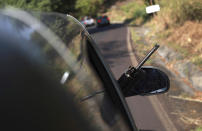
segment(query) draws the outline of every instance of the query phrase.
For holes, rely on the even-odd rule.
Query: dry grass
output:
[[[152,27],[152,31],[151,36],[158,36],[159,41],[163,41],[161,42],[167,44],[183,55],[185,59],[190,61],[197,65],[201,70],[202,68],[202,1],[200,0],[170,0],[168,3],[166,0],[162,0],[158,3],[161,7],[161,11],[153,18],[151,22],[147,24],[151,27]]]
[[[124,12],[120,10],[117,8],[113,8],[109,10],[106,14],[110,19],[112,21],[117,21],[124,22],[127,18]]]
[[[174,41],[176,41],[174,42],[180,44],[180,46],[185,47],[191,49],[192,52],[198,52],[198,53],[202,52],[202,45],[201,47],[202,43],[201,44],[202,40],[202,23],[187,21],[184,25],[179,27],[180,28],[175,29],[172,34],[168,39],[169,42]]]
[[[146,13],[145,9],[145,5],[143,1],[141,0],[135,0],[137,1],[131,0],[125,0],[127,1],[119,2],[118,2],[107,11],[107,13],[104,13],[110,17],[111,21],[118,21],[128,23],[134,25],[139,25],[146,21],[148,19]]]
[[[202,127],[200,126],[198,127],[194,130],[190,130],[193,131],[202,131]]]
[[[143,40],[144,40],[144,39],[143,35],[138,34],[137,31],[139,29],[135,28],[130,28],[131,38],[133,42],[135,49],[136,49],[135,52],[137,54],[138,58],[137,57],[138,61],[140,61],[148,54],[148,50],[149,51],[154,47],[155,43],[151,44],[145,44]],[[146,63],[143,65],[151,65],[153,61],[151,60],[155,58],[156,54],[156,53],[152,55],[150,59],[148,59]]]
[[[202,92],[196,92],[194,97],[192,98],[194,99],[202,101]]]
[[[202,15],[202,1],[200,0],[170,0],[168,3],[166,0],[158,1],[161,7],[161,11],[155,16],[153,18],[147,25],[152,28],[152,32],[149,37],[157,36],[156,41],[160,41],[160,43],[164,43],[167,44],[173,48],[178,52],[182,54],[183,58],[192,62],[197,65],[202,70],[202,21],[201,23]],[[137,0],[128,0],[123,2],[119,2],[108,11],[107,13],[112,21],[121,21],[123,22],[129,20],[131,25],[141,25],[145,19],[145,15],[143,11],[145,11],[143,4],[143,1]]]
[[[176,44],[175,47],[181,48],[181,53],[184,54],[182,53],[186,54],[183,56],[187,59],[188,59],[197,65],[201,68],[202,68],[202,23],[190,21],[186,21],[182,26],[175,28],[172,29],[172,33],[167,37],[163,39],[166,39],[167,43],[171,43]]]
[[[190,130],[193,131],[201,131],[199,130],[198,130],[202,124],[202,120],[201,116],[197,116],[197,110],[193,109],[191,109],[187,112],[185,112],[181,110],[177,109],[175,112],[171,112],[171,114],[177,116],[177,117],[180,121],[184,123],[183,125],[188,128],[189,126],[193,128],[194,127],[198,127],[196,128],[194,129],[196,130]]]
[[[192,21],[187,21],[182,25],[178,26],[174,25],[171,25],[171,19],[169,22],[169,18],[167,16],[163,16],[165,17],[161,19],[160,16],[157,16],[153,18],[153,19],[150,23],[146,24],[152,28],[152,32],[147,36],[149,37],[154,36],[158,36],[158,41],[161,41],[161,43],[164,43],[168,45],[173,48],[185,58],[182,58],[190,61],[197,65],[198,65],[199,68],[202,69],[202,22]]]

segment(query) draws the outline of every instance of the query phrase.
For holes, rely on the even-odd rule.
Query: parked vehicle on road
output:
[[[96,20],[97,26],[97,27],[106,26],[106,25],[110,25],[110,20],[108,16],[99,16],[99,18],[98,16]]]
[[[81,23],[85,26],[86,26],[86,27],[95,25],[95,23],[94,19],[88,16],[86,16],[81,19]]]
[[[66,130],[81,131],[85,130],[92,131],[138,131],[124,97],[136,95],[152,95],[165,92],[169,89],[169,80],[165,73],[156,68],[150,67],[141,67],[156,48],[149,53],[137,68],[131,68],[126,72],[122,76],[117,82],[111,72],[109,67],[105,62],[96,44],[87,31],[78,20],[71,16],[57,13],[52,13],[26,12],[15,9],[6,9],[0,11],[0,38],[1,42],[0,47],[0,72],[1,77],[0,86],[0,98],[1,102],[0,115],[0,129],[13,130],[17,129],[34,131],[39,130]]]

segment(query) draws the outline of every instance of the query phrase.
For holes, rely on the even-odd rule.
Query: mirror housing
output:
[[[168,91],[170,87],[170,82],[168,77],[164,72],[157,68],[150,66],[143,66],[142,68],[138,70],[131,76],[127,76],[127,74],[125,73],[119,78],[118,82],[123,93],[125,97],[127,97],[137,95],[152,95],[157,94],[164,93]]]

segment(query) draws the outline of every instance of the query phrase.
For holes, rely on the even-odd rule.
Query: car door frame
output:
[[[98,75],[104,84],[106,90],[107,88],[110,96],[111,95],[112,98],[118,98],[118,102],[117,100],[115,100],[117,104],[118,104],[120,109],[125,115],[127,121],[130,127],[133,131],[138,131],[137,127],[131,113],[129,108],[127,104],[124,96],[121,91],[117,81],[113,75],[107,63],[105,63],[105,62],[98,47],[86,29],[85,30],[85,34],[87,38],[87,52],[91,63],[98,74]]]
[[[73,19],[83,28],[83,32],[82,33],[87,39],[86,38],[87,44],[87,51],[89,59],[95,70],[105,86],[109,87],[104,89],[108,89],[109,95],[111,95],[111,98],[116,97],[114,98],[118,98],[118,101],[116,101],[119,105],[119,107],[123,114],[125,114],[125,117],[131,130],[134,131],[138,131],[138,129],[133,118],[133,117],[127,104],[124,96],[121,91],[117,81],[114,77],[109,67],[105,62],[98,47],[93,39],[90,35],[87,30],[77,19],[70,15],[67,15],[67,17],[71,17]]]

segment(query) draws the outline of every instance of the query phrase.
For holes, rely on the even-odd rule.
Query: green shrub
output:
[[[126,21],[124,22],[130,21],[130,23],[133,23],[134,21],[134,24],[137,19],[141,20],[140,24],[141,23],[147,20],[148,16],[146,13],[146,6],[143,2],[139,2],[135,1],[133,2],[131,2],[125,5],[120,8],[124,13],[125,11],[125,13],[127,17]]]
[[[124,12],[128,13],[128,16],[131,17],[136,18],[140,17],[144,17],[146,14],[145,7],[147,7],[143,4],[141,4],[137,2],[133,2],[131,3],[130,3],[121,7],[121,8]]]
[[[76,3],[75,8],[77,9],[80,16],[90,15],[91,16],[96,16],[96,15],[99,11],[103,4],[104,0],[77,0]]]

